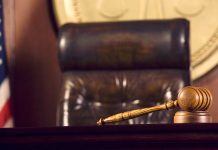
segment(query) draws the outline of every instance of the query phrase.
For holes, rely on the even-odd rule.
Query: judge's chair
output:
[[[189,70],[190,65],[189,54],[189,21],[182,19],[174,19],[172,20],[135,21],[125,22],[90,23],[74,24],[67,24],[61,27],[59,31],[59,56],[60,64],[63,74],[63,83],[58,110],[58,125],[63,126],[95,125],[99,118],[109,116],[124,111],[157,105],[166,101],[176,99],[178,93],[181,88],[190,84],[190,74]],[[165,123],[171,123],[175,110],[173,111],[162,111],[156,112],[116,124],[142,124]]]

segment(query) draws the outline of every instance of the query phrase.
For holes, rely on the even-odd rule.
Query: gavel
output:
[[[212,95],[209,90],[205,89],[207,88],[200,87],[186,86],[188,87],[184,87],[179,93],[177,97],[177,100],[171,100],[163,104],[156,106],[148,108],[145,108],[133,110],[116,114],[106,118],[100,118],[100,120],[96,123],[99,125],[103,125],[109,123],[119,122],[121,121],[130,119],[141,116],[148,113],[156,111],[173,109],[174,108],[178,107],[183,110],[189,112],[205,111],[211,106],[212,102]]]

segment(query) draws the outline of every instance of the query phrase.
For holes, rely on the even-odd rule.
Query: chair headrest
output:
[[[62,26],[59,31],[59,39],[58,41],[60,65],[63,71],[78,70],[87,70],[91,69],[100,70],[108,70],[112,69],[115,70],[128,69],[165,68],[188,69],[190,65],[189,48],[189,22],[184,19],[174,19],[170,20],[157,20],[113,22],[89,23],[74,24],[72,23]]]

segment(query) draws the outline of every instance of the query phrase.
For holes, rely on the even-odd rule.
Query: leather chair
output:
[[[67,24],[61,27],[59,31],[59,56],[60,64],[63,74],[63,85],[61,93],[61,99],[59,104],[58,117],[58,125],[64,126],[85,125],[96,125],[96,121],[101,117],[106,117],[121,112],[134,109],[148,107],[160,104],[171,99],[176,99],[178,92],[181,88],[190,84],[189,30],[189,21],[182,19],[175,19],[173,20],[127,21],[123,22],[88,23],[76,24]],[[176,110],[167,112],[163,111],[156,112],[116,124],[134,124],[171,123]]]

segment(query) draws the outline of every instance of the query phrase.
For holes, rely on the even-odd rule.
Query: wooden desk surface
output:
[[[148,147],[151,149],[208,149],[218,149],[218,124],[161,124],[155,124],[151,125],[143,125],[121,126],[105,126],[75,127],[63,127],[41,128],[20,128],[4,129],[0,129],[0,149],[4,148],[11,149],[63,149],[61,150],[70,149],[137,149],[147,149]]]

